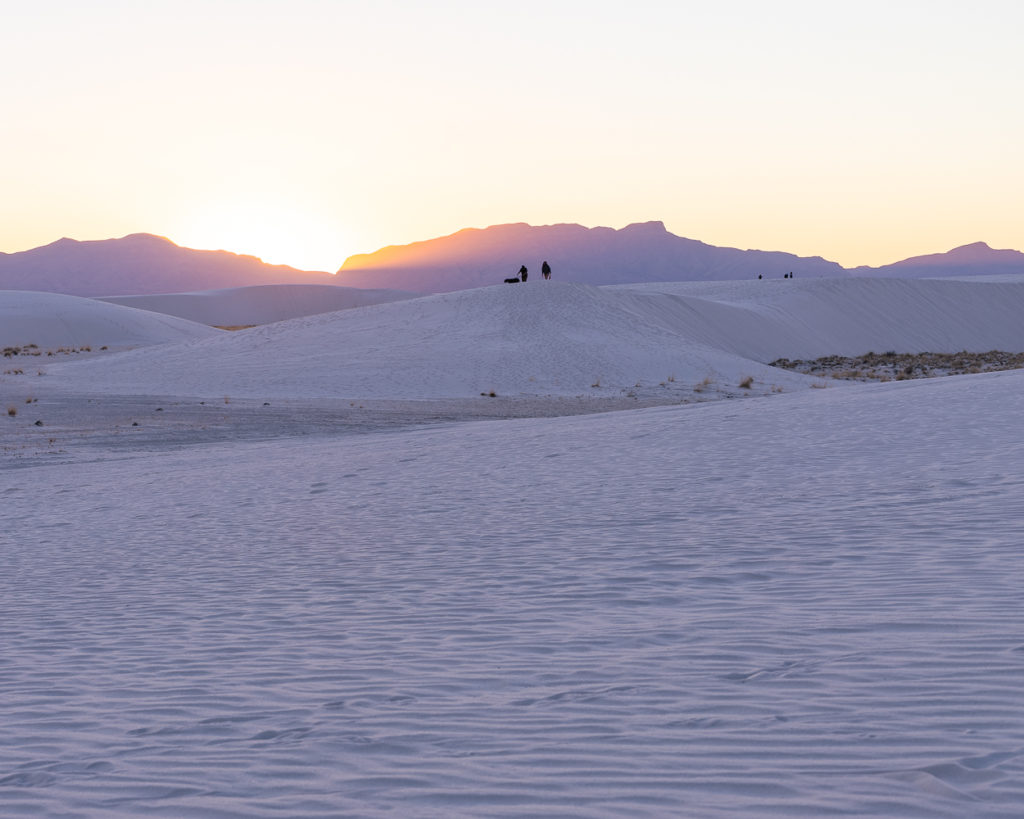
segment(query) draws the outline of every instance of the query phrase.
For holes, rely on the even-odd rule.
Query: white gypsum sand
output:
[[[812,281],[791,290],[668,297],[594,289],[491,291],[506,303],[418,300],[46,367],[46,375],[1,376],[0,389],[22,404],[3,424],[0,698],[0,801],[9,815],[250,817],[273,816],[743,816],[752,815],[1016,816],[1024,799],[1024,615],[1017,601],[1024,576],[1024,436],[1019,421],[1024,372],[812,389],[819,381],[790,374],[783,394],[756,398],[736,384],[759,360],[713,346],[710,334],[731,315],[723,334],[774,353],[773,326],[828,344],[816,312],[832,308]],[[871,310],[867,293],[848,300],[903,327],[890,346],[913,348],[924,333],[944,332],[954,347],[1013,337],[1001,318],[1020,285],[954,292],[968,320],[929,328],[951,309],[944,290],[916,281],[901,318],[898,289]],[[630,406],[623,372],[649,360],[649,400],[728,399],[594,415],[465,422],[464,418],[573,411],[614,400]],[[491,348],[490,373],[505,374],[508,395],[482,397],[472,392]],[[591,366],[586,348],[608,356],[607,386],[574,388]],[[504,348],[486,336],[505,310],[530,327],[527,340],[508,322]],[[389,386],[371,398],[346,391],[369,384],[374,361]],[[855,320],[835,320],[837,346],[860,343]],[[695,396],[693,380],[710,364],[718,382]],[[428,370],[404,369],[390,338]],[[861,330],[869,348],[883,349],[870,317]],[[654,384],[672,353],[677,378]],[[475,333],[482,339],[471,355],[458,347]]]

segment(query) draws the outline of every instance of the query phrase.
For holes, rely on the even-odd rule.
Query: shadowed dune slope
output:
[[[243,326],[264,324],[339,310],[413,298],[420,294],[391,290],[371,290],[333,285],[295,284],[264,285],[182,293],[105,297],[101,301],[172,315],[212,326]]]
[[[42,348],[65,346],[142,346],[214,337],[222,333],[207,326],[175,317],[92,300],[87,298],[51,293],[24,291],[0,291],[0,344],[7,346],[21,346],[35,344]]]

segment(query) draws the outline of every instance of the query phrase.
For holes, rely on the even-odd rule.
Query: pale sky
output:
[[[878,265],[975,241],[1024,250],[1024,3],[1019,0],[734,0],[601,2],[597,0],[366,0],[147,0],[0,2],[0,252],[24,250],[62,238],[99,239],[150,231],[191,247],[233,250],[302,268],[336,270],[348,255],[493,224],[574,222],[620,228],[633,221],[662,220],[673,233],[718,245],[820,255],[847,266]]]

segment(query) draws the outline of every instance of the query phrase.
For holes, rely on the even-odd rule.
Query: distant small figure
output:
[[[541,271],[542,275],[545,280],[549,280],[551,275],[551,270],[550,266],[547,261],[543,261]]]
[[[758,274],[758,280],[761,280],[763,278],[762,274]]]
[[[527,281],[528,271],[527,267],[524,265],[519,269],[519,274],[521,281],[525,283]]]

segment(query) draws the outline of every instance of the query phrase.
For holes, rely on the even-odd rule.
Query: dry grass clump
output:
[[[700,393],[707,389],[713,382],[712,376],[707,376],[700,382],[694,386],[694,392]]]
[[[7,415],[14,418],[17,414],[17,407],[10,405],[7,409]]]
[[[744,389],[751,389],[754,380],[753,376],[745,376],[740,382],[738,386]]]
[[[21,346],[12,346],[4,347],[2,351],[2,355],[8,358],[20,355],[42,355],[35,343]]]
[[[1011,353],[994,350],[980,353],[963,351],[956,353],[932,353],[902,354],[891,351],[880,354],[869,352],[858,357],[828,356],[812,360],[791,360],[783,358],[775,360],[769,365],[817,376],[844,380],[873,381],[907,380],[911,379],[984,372],[1020,368],[1024,368],[1024,353]]]

